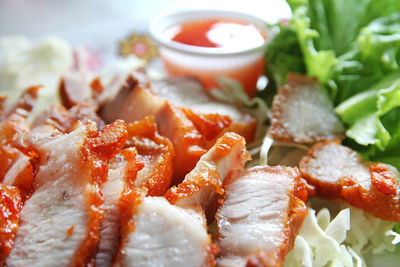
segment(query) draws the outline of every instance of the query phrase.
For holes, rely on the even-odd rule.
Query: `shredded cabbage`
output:
[[[333,220],[331,220],[331,212],[326,208],[322,208],[318,213],[310,206],[314,203],[309,201],[309,212],[305,219],[298,235],[296,239],[294,248],[287,256],[285,262],[285,266],[302,266],[306,267],[331,266],[366,266],[368,262],[364,261],[364,256],[368,254],[379,254],[387,251],[392,252],[395,250],[395,244],[400,243],[400,238],[399,234],[393,231],[394,222],[385,221],[375,217],[359,209],[350,206],[346,204],[341,205],[342,208]]]

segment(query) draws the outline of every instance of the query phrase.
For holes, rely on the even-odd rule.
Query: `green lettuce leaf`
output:
[[[336,112],[348,126],[346,134],[348,137],[354,139],[357,143],[368,147],[368,150],[363,153],[364,157],[370,160],[389,163],[400,169],[400,152],[398,148],[400,144],[400,72],[396,72],[389,75],[367,91],[358,94],[341,103],[335,110]]]
[[[363,157],[370,160],[386,162],[400,168],[400,110],[399,105],[400,93],[399,89],[400,67],[400,1],[396,0],[287,0],[293,11],[293,17],[287,28],[281,27],[281,31],[270,44],[274,49],[267,51],[268,63],[272,65],[269,77],[277,81],[278,86],[284,81],[287,73],[291,71],[303,73],[317,78],[336,107],[336,111],[348,128],[346,134],[348,138],[345,144],[351,144],[353,148],[362,153]],[[284,46],[284,38],[288,38],[289,42]],[[283,53],[279,51],[279,46],[284,47]],[[268,55],[272,51],[276,55]]]
[[[279,32],[272,42],[270,42],[267,48],[266,59],[267,64],[266,65],[267,69],[265,70],[270,77],[272,82],[276,83],[276,86],[280,87],[284,84],[286,79],[286,75],[290,72],[299,73],[305,73],[306,69],[303,56],[301,50],[300,46],[297,40],[297,36],[295,31],[290,27],[279,24],[278,26]]]

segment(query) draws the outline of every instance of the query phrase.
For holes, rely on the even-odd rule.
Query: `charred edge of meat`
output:
[[[181,108],[190,121],[191,120],[200,133],[209,141],[213,140],[217,138],[232,124],[232,120],[229,116],[225,116],[217,114],[200,114],[196,113],[191,110],[186,108]]]
[[[339,140],[330,140],[319,143],[315,144],[299,162],[299,167],[303,176],[309,185],[313,186],[313,191],[316,195],[321,196],[325,198],[329,198],[334,199],[340,197],[341,186],[340,183],[334,184],[336,183],[330,183],[328,186],[325,181],[320,181],[319,177],[314,177],[308,173],[308,162],[316,157],[316,153],[320,151],[325,145],[330,144],[339,144],[342,142]]]
[[[105,180],[108,174],[108,170],[106,161],[113,158],[116,154],[120,152],[127,138],[127,133],[126,124],[122,121],[117,121],[112,124],[105,127],[99,132],[93,129],[94,125],[91,122],[87,122],[93,125],[86,139],[81,150],[81,164],[89,164],[90,168],[91,186],[91,190],[88,194],[87,198],[89,209],[89,228],[84,242],[83,242],[75,255],[75,261],[76,265],[81,266],[85,265],[93,260],[100,240],[99,236],[100,232],[99,226],[100,226],[104,218],[103,210],[101,208],[103,201],[100,186]]]
[[[311,78],[306,76],[293,73],[289,73],[286,84],[279,88],[278,92],[275,96],[273,101],[272,110],[271,126],[269,131],[272,136],[277,139],[287,142],[312,143],[326,140],[335,139],[339,139],[343,140],[345,136],[344,132],[340,134],[336,133],[332,133],[331,136],[308,136],[308,138],[301,138],[295,135],[293,135],[287,132],[287,126],[284,124],[288,124],[282,118],[286,112],[291,108],[284,104],[286,104],[290,95],[296,94],[296,91],[302,90],[301,87],[314,88],[318,84],[318,80],[315,78]]]
[[[120,240],[119,247],[116,254],[113,259],[113,262],[118,262],[121,255],[121,250],[123,250],[126,240],[129,236],[129,234],[135,231],[135,223],[133,218],[136,213],[138,208],[143,201],[147,193],[146,190],[136,188],[132,188],[126,185],[123,190],[122,196],[119,202],[119,208],[121,216],[121,223]]]
[[[148,116],[142,120],[128,124],[128,139],[125,145],[125,147],[135,146],[139,154],[144,157],[150,157],[150,160],[157,160],[157,167],[152,169],[150,174],[146,181],[144,185],[148,190],[148,196],[159,196],[164,195],[171,183],[173,170],[172,169],[173,160],[175,156],[173,146],[170,140],[158,134],[157,127],[153,116]],[[151,147],[145,146],[147,142],[143,142],[146,138],[154,142],[158,147]]]
[[[0,185],[0,266],[3,265],[14,244],[14,239],[18,228],[20,216],[20,212],[22,208],[22,201],[21,197],[17,188],[13,186]]]

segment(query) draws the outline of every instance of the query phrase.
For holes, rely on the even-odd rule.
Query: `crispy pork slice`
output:
[[[342,145],[337,141],[327,141],[317,144],[312,147],[306,156],[303,157],[299,165],[303,176],[309,184],[315,186],[317,195],[327,198],[342,198],[350,204],[354,206],[362,209],[384,220],[400,221],[400,193],[399,186],[400,176],[396,168],[391,165],[368,162],[364,162],[360,156],[354,151],[349,148]]]
[[[75,122],[65,107],[59,104],[56,104],[51,106],[45,110],[34,120],[32,124],[32,128],[39,127],[45,125],[51,126],[61,132],[65,133],[69,133],[72,129],[74,122]]]
[[[158,134],[157,127],[153,116],[150,116],[138,121],[128,124],[128,139],[124,147],[135,147],[137,150],[144,163],[144,168],[140,170],[134,183],[136,187],[144,187],[148,189],[148,196],[163,196],[171,184],[173,164],[173,160],[175,155],[172,144],[168,139]]]
[[[23,152],[19,151],[17,157],[14,161],[12,165],[8,170],[4,177],[2,183],[5,185],[12,185],[17,187],[23,200],[24,200],[28,197],[31,190],[32,184],[34,177],[34,167],[32,161],[36,160],[36,155],[31,154],[25,155]]]
[[[107,122],[115,120],[116,117],[124,120],[127,122],[133,122],[142,119],[147,116],[153,115],[155,116],[164,105],[166,101],[157,97],[149,90],[140,86],[138,81],[135,79],[133,73],[126,78],[126,80],[121,87],[121,88],[115,96],[102,104],[100,108],[100,116]],[[101,104],[103,100],[99,100]]]
[[[207,232],[205,219],[201,210],[197,211],[185,209],[172,205],[162,197],[145,197],[142,195],[136,202],[132,219],[132,226],[131,230],[125,230],[125,234],[122,238],[122,242],[120,250],[115,262],[114,266],[206,266],[211,266],[213,263],[214,249],[211,243],[211,239]]]
[[[167,102],[156,116],[156,121],[160,134],[168,138],[172,142],[175,153],[175,157],[173,169],[174,174],[172,184],[178,184],[184,179],[185,175],[193,169],[201,156],[207,152],[205,145],[204,147],[205,142],[204,138],[194,125],[186,116],[182,110],[174,105]]]
[[[18,115],[23,118],[27,118],[30,112],[31,112],[37,101],[38,95],[38,91],[40,88],[40,86],[31,86],[22,93],[22,94],[15,105],[9,109],[8,110],[4,110],[4,115],[1,119],[10,119],[10,117]],[[7,100],[2,100],[5,101]]]
[[[206,92],[199,81],[193,78],[181,77],[172,77],[159,81],[153,82],[151,88],[155,95],[176,105],[183,108],[190,109],[194,116],[200,117],[204,124],[204,119],[210,121],[211,117],[217,115],[225,117],[225,125],[220,125],[220,126],[224,132],[232,131],[244,136],[247,142],[250,143],[254,138],[256,130],[257,124],[256,120],[249,114],[235,106],[218,101],[210,97]],[[221,132],[217,134],[220,136]]]
[[[32,124],[32,128],[33,128],[45,125],[50,126],[64,133],[68,133],[72,131],[76,126],[78,122],[85,123],[90,120],[96,122],[98,129],[102,129],[105,125],[104,121],[99,117],[94,109],[94,107],[86,104],[79,104],[75,105],[69,109],[66,109],[63,105],[56,104],[49,107],[36,118]]]
[[[212,219],[218,205],[217,200],[217,194],[223,194],[222,184],[224,180],[231,172],[243,169],[244,165],[250,158],[245,146],[245,138],[239,135],[231,132],[225,134],[217,140],[214,146],[205,154],[201,158],[193,170],[187,174],[183,182],[177,186],[172,187],[165,196],[171,203],[182,207],[201,206],[206,213],[208,218]]]
[[[81,72],[69,72],[64,75],[60,81],[59,92],[61,99],[62,104],[68,109],[76,105],[85,103],[89,104],[94,104],[92,93],[87,76]]]
[[[97,126],[97,127],[100,131],[105,125],[105,122],[99,117],[96,111],[98,106],[94,106],[86,104],[78,104],[69,109],[68,111],[70,115],[75,123],[79,121],[83,123],[84,123],[90,120],[96,122]]]
[[[96,103],[101,106],[108,103],[115,101],[117,97],[119,98],[115,103],[123,101],[126,96],[130,93],[131,89],[137,86],[144,88],[150,88],[150,79],[146,75],[142,69],[138,69],[134,71],[127,74],[121,74],[119,73],[113,77],[109,82],[105,76],[106,80],[105,82],[103,77],[94,79],[91,84],[92,89],[95,93],[95,99]]]
[[[102,223],[100,230],[100,242],[95,261],[95,266],[111,266],[114,257],[118,249],[120,240],[121,232],[120,232],[122,220],[119,207],[119,203],[124,196],[123,192],[124,188],[133,185],[138,171],[143,167],[143,163],[137,153],[136,148],[129,148],[124,150],[114,158],[109,165],[108,178],[101,188],[104,200],[102,207],[104,210],[104,220]]]
[[[0,183],[0,266],[4,266],[3,265],[14,244],[15,235],[18,229],[20,215],[20,211],[22,207],[22,200],[19,191],[16,187],[12,186],[2,185]]]
[[[33,145],[39,155],[38,169],[34,182],[33,192],[21,211],[20,226],[15,240],[15,244],[6,262],[7,266],[83,266],[93,261],[99,240],[99,229],[103,218],[102,201],[100,187],[107,176],[107,161],[115,157],[120,151],[127,138],[127,130],[124,121],[118,121],[105,127],[101,132],[97,132],[95,123],[91,122],[81,125],[75,130],[68,134],[61,134],[51,138],[42,139]]]
[[[344,138],[344,127],[334,112],[332,104],[322,90],[316,79],[310,78],[304,75],[299,75],[291,73],[288,75],[286,84],[278,90],[278,92],[273,101],[270,134],[276,139],[286,141],[301,143],[312,143],[325,140],[340,139]]]
[[[2,159],[0,162],[0,182],[7,185],[13,185],[18,187],[23,199],[25,199],[30,190],[33,179],[33,169],[32,162],[35,158],[35,154],[25,152],[15,145],[14,141],[19,136],[29,131],[31,127],[27,120],[27,119],[35,104],[37,99],[39,87],[34,86],[27,89],[22,95],[14,107],[7,111],[0,124],[0,158]]]
[[[302,223],[307,213],[305,202],[307,198],[307,192],[303,181],[297,168],[260,166],[235,172],[226,180],[224,187],[226,194],[221,206],[218,210],[216,216],[218,226],[217,245],[219,249],[217,260],[217,266],[283,266],[284,259],[289,250],[293,248],[295,238]]]
[[[167,137],[172,142],[175,153],[175,159],[173,165],[173,179],[172,183],[176,184],[182,181],[184,177],[195,165],[201,156],[207,151],[204,146],[205,142],[204,138],[192,122],[187,117],[182,109],[168,102],[157,97],[149,90],[137,86],[131,89],[131,93],[126,96],[120,101],[117,95],[117,100],[105,105],[101,109],[101,115],[106,121],[115,118],[120,118],[128,122],[133,122],[144,119],[147,116],[154,116],[157,124],[160,135]]]
[[[144,88],[137,85],[141,83],[131,83],[134,87],[125,86],[113,100],[101,106],[100,113],[101,117],[106,121],[111,121],[117,118],[130,122],[143,119],[144,117],[152,115],[155,117],[160,135],[167,137],[172,142],[176,156],[174,162],[172,185],[180,183],[188,172],[193,169],[199,159],[215,142],[218,138],[228,131],[233,131],[244,135],[248,141],[253,140],[256,128],[256,122],[250,115],[241,113],[236,109],[221,103],[220,109],[227,112],[219,114],[217,108],[213,107],[204,107],[206,102],[204,93],[199,94],[199,88],[195,89],[202,98],[202,113],[191,109],[193,105],[185,107],[180,106],[185,101],[175,101],[175,98],[164,98],[157,95],[158,91],[162,97],[166,95],[161,89],[157,91],[150,88]],[[185,91],[180,89],[178,94],[188,93],[190,90]],[[236,116],[232,119],[230,116]]]

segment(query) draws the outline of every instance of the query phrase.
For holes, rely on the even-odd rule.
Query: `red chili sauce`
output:
[[[169,30],[169,33],[171,40],[184,44],[202,47],[227,48],[227,49],[236,48],[246,48],[263,44],[266,37],[262,33],[256,26],[246,23],[240,21],[223,19],[209,19],[207,20],[203,20],[190,22],[180,25],[174,27]]]
[[[208,48],[223,49],[227,51],[239,51],[244,50],[264,44],[266,37],[255,25],[235,20],[221,19],[207,19],[194,21],[175,26],[166,31],[164,37],[167,39],[187,45]],[[236,63],[222,67],[216,67],[211,64],[208,68],[194,69],[163,57],[165,67],[170,75],[175,76],[193,76],[198,78],[203,84],[206,90],[219,87],[216,82],[215,78],[219,76],[226,76],[238,80],[242,85],[247,94],[251,97],[255,96],[257,80],[263,74],[264,68],[264,56],[261,55],[248,63]],[[233,57],[233,62],[237,62],[243,60]]]

